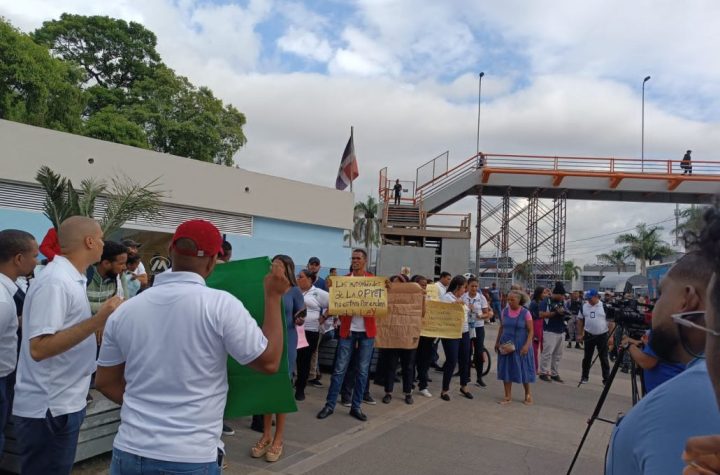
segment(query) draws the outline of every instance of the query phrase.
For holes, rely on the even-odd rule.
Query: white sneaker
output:
[[[427,388],[426,388],[419,391],[419,394],[425,397],[430,398],[432,397],[432,395]]]

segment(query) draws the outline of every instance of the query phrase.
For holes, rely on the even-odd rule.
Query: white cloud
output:
[[[291,26],[285,34],[285,35],[278,39],[278,47],[282,50],[302,57],[324,62],[329,60],[332,55],[332,49],[328,41],[319,37],[314,33],[310,31],[301,29]]]

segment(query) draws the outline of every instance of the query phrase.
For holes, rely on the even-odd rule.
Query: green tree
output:
[[[597,255],[598,262],[602,264],[615,266],[618,274],[623,271],[627,268],[627,264],[625,260],[627,256],[625,249],[614,249],[607,253]]]
[[[672,254],[673,250],[668,244],[661,239],[659,232],[664,228],[657,226],[648,227],[645,223],[641,223],[636,226],[636,234],[628,233],[619,235],[616,239],[616,243],[624,245],[623,249],[627,255],[640,260],[641,274],[645,276],[647,263],[655,261]]]
[[[81,113],[86,103],[86,96],[78,86],[82,76],[81,72],[72,65],[53,58],[45,47],[36,44],[28,35],[21,33],[0,17],[0,118],[42,127],[69,132],[77,132],[82,128]]]
[[[563,261],[562,279],[566,281],[571,281],[575,279],[579,278],[580,274],[581,268],[574,263],[574,261]]]
[[[83,116],[87,119],[84,133],[89,136],[214,163],[233,165],[236,152],[247,142],[242,128],[246,122],[245,116],[232,105],[226,105],[206,87],[198,87],[163,64],[157,51],[155,35],[140,24],[106,17],[63,14],[59,20],[48,21],[32,35],[36,40],[49,48],[56,56],[81,67],[85,74],[83,84],[89,97]]]
[[[680,236],[686,248],[688,247],[688,237],[694,235],[698,235],[705,225],[703,216],[707,208],[705,207],[698,207],[694,206],[680,210],[679,217],[681,220],[678,224],[672,231],[672,233]]]
[[[380,218],[379,213],[380,209],[378,203],[372,196],[368,196],[367,201],[356,203],[354,209],[354,222],[353,237],[358,242],[364,243],[369,259],[371,255],[371,250],[373,245],[379,245],[380,241]]]
[[[154,33],[148,30],[141,24],[103,16],[86,16],[63,13],[59,20],[46,21],[32,35],[36,42],[49,48],[55,56],[78,65],[85,71],[85,84],[90,86],[95,84],[107,89],[121,88],[128,90],[136,81],[147,77],[160,62],[160,56],[156,50],[157,39]]]

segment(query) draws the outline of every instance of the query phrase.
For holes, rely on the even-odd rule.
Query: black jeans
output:
[[[485,334],[485,330],[484,326],[482,327],[475,327],[474,330],[475,334],[474,343],[474,359],[477,376],[477,381],[482,381],[483,359],[484,354],[483,354]]]
[[[428,386],[428,373],[433,355],[433,346],[434,338],[421,336],[419,340],[416,356],[417,370],[420,390],[426,389]]]
[[[466,386],[470,379],[470,367],[470,341],[469,331],[463,333],[460,339],[441,339],[442,344],[446,359],[443,368],[443,374],[442,389],[446,393],[449,389],[450,382],[456,368],[459,364],[460,378],[461,386]]]
[[[306,330],[306,336],[309,346],[297,350],[297,368],[298,374],[295,386],[297,392],[303,393],[306,387],[310,371],[310,366],[313,354],[317,351],[318,346],[318,342],[320,338],[320,333]]]
[[[582,363],[582,378],[588,378],[594,352],[597,347],[597,349],[601,366],[603,381],[604,382],[608,379],[610,370],[608,356],[608,334],[607,332],[597,335],[593,335],[585,331],[585,335],[583,340],[584,346],[584,357]]]
[[[414,373],[414,366],[416,349],[383,349],[382,353],[385,365],[385,382],[384,387],[386,393],[392,393],[395,382],[395,376],[398,360],[400,360],[402,375],[403,393],[410,394],[412,390],[413,377]]]

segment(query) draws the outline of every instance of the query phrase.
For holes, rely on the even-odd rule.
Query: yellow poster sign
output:
[[[357,277],[347,276],[345,277],[333,277],[332,286],[329,290],[330,297],[329,306],[329,315],[359,315],[373,317],[383,317],[387,315],[387,293],[385,277]]]
[[[423,318],[421,336],[438,338],[447,338],[452,339],[461,338],[463,322],[465,318],[465,312],[463,303],[453,303],[433,301],[427,301],[425,307],[425,313]]]
[[[426,288],[426,295],[428,300],[440,301],[439,288],[433,283],[428,283],[427,287]]]

